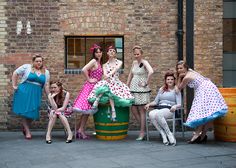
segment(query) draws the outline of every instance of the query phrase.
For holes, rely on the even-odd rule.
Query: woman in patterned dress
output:
[[[49,82],[51,83],[50,88],[51,90],[48,96],[49,104],[50,102],[49,115],[49,121],[47,129],[46,138],[46,142],[47,144],[51,144],[52,143],[51,136],[51,132],[53,127],[55,123],[57,118],[59,118],[66,129],[68,136],[66,142],[66,143],[70,143],[72,142],[73,134],[70,128],[70,126],[65,114],[66,109],[69,103],[70,95],[70,93],[64,90],[63,87],[62,83],[58,81],[59,82]]]
[[[207,137],[206,133],[211,126],[212,125],[211,121],[226,114],[228,108],[223,98],[215,84],[214,84],[207,78],[189,68],[187,64],[183,61],[179,61],[176,66],[178,81],[177,85],[180,90],[187,86],[194,88],[194,99],[189,113],[185,125],[192,128],[196,128],[195,132],[189,143],[201,143],[207,141]]]
[[[139,136],[136,140],[140,141],[144,139],[145,135],[145,118],[146,116],[144,106],[148,103],[150,102],[150,93],[151,91],[149,87],[150,80],[153,73],[153,70],[148,61],[142,58],[142,56],[143,52],[141,47],[139,46],[134,46],[133,49],[134,58],[137,60],[133,61],[131,69],[128,77],[127,84],[130,88],[130,90],[135,99],[135,101],[132,107],[131,106],[131,110],[136,119],[140,124],[140,131]]]
[[[43,89],[45,89],[47,96],[49,92],[49,72],[43,65],[43,58],[41,55],[37,54],[33,57],[32,61],[32,65],[30,64],[25,64],[17,68],[14,72],[12,76],[12,81],[13,89],[15,90],[13,100],[13,112],[22,117],[22,121],[23,129],[22,131],[26,139],[31,139],[32,137],[29,127],[33,119],[34,120],[38,120],[39,118],[39,112],[41,104],[42,95]],[[19,85],[17,85],[17,81],[20,77],[21,81]]]
[[[112,121],[116,121],[116,115],[115,106],[119,107],[124,107],[131,106],[133,102],[133,97],[130,92],[128,86],[123,83],[119,80],[119,74],[118,70],[120,69],[122,65],[122,61],[118,60],[116,57],[116,50],[113,46],[109,46],[111,47],[108,47],[107,54],[109,58],[107,62],[103,65],[104,79],[96,84],[93,90],[90,94],[89,97],[89,101],[93,103],[93,108],[96,109],[99,103],[105,104],[109,102],[110,102],[111,108],[111,119]]]
[[[86,81],[78,95],[74,103],[73,107],[73,111],[82,113],[81,118],[80,116],[80,121],[77,127],[78,128],[76,136],[76,138],[81,139],[87,139],[90,137],[89,136],[85,134],[85,126],[88,119],[89,115],[94,113],[95,111],[90,107],[92,107],[90,103],[88,101],[88,97],[90,93],[93,89],[96,83],[101,80],[103,72],[101,65],[102,52],[102,48],[95,44],[91,47],[90,51],[93,53],[93,58],[88,64],[83,67],[82,71],[85,77],[86,77]]]

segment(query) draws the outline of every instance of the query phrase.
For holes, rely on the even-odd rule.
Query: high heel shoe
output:
[[[146,136],[145,135],[143,136],[139,136],[137,139],[136,137],[136,141],[141,141],[145,140]]]
[[[87,140],[91,139],[89,138],[91,137],[85,134],[83,135],[82,133],[78,132],[77,131],[76,138],[78,139]]]
[[[26,136],[25,134],[25,139],[30,140],[32,139],[32,135],[30,133],[29,136]]]
[[[52,140],[46,140],[46,142],[47,144],[51,144],[52,142]]]
[[[190,145],[191,144],[199,143],[201,139],[201,138],[200,134],[196,139],[187,141]]]
[[[117,121],[116,116],[116,111],[111,111],[112,115],[111,116],[111,120],[112,122],[116,122]]]
[[[66,143],[72,143],[72,139],[68,139],[67,138]]]

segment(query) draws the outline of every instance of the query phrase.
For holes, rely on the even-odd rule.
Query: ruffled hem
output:
[[[195,128],[201,125],[203,125],[210,121],[215,120],[217,118],[222,117],[227,113],[228,109],[223,109],[219,111],[218,111],[207,117],[191,121],[192,122],[184,123],[185,127],[186,126],[193,128]]]
[[[90,109],[88,110],[84,110],[77,108],[73,108],[73,112],[75,112],[85,114],[91,114],[92,115],[96,113],[97,112],[96,108],[95,110]]]
[[[115,106],[120,107],[124,107],[131,106],[133,104],[134,100],[135,99],[127,99],[121,98],[112,93],[111,92],[108,86],[104,85],[106,86],[102,86],[96,89],[95,93],[96,95],[97,96],[101,94],[103,94],[99,101],[99,103],[103,104],[107,104],[109,101],[109,99],[115,100],[114,101]],[[93,98],[89,98],[88,101],[92,103],[96,100],[96,97],[91,97]]]

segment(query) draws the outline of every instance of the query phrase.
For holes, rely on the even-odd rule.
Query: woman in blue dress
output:
[[[34,120],[38,120],[39,118],[39,112],[41,104],[42,94],[43,89],[45,89],[47,96],[49,92],[49,83],[48,85],[49,77],[49,72],[43,65],[43,58],[42,56],[37,54],[37,55],[33,56],[32,61],[32,65],[30,64],[25,64],[16,69],[13,73],[12,77],[12,81],[13,89],[15,90],[13,98],[13,112],[18,115],[22,117],[22,121],[23,129],[22,131],[25,136],[26,139],[31,139],[32,137],[29,127],[33,119]],[[17,83],[19,77],[21,81],[19,85]]]

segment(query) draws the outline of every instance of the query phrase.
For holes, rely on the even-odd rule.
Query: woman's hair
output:
[[[143,54],[143,51],[141,47],[137,45],[135,45],[132,50],[134,51],[136,49],[140,50],[141,54]]]
[[[93,59],[94,59],[98,60],[95,55],[95,54],[99,49],[102,53],[103,52],[102,48],[98,47],[93,49],[93,55],[92,53]]]
[[[65,97],[63,90],[63,84],[60,82],[59,81],[55,82],[51,81],[50,83],[50,87],[52,84],[56,84],[59,88],[59,92],[54,98],[56,104],[61,107],[62,105],[63,107],[63,104]]]
[[[185,61],[181,60],[176,64],[176,69],[177,75],[178,77],[178,71],[177,70],[179,65],[183,65],[184,69],[185,67],[188,72],[189,68],[189,67]]]
[[[44,57],[43,59],[42,55],[38,54],[34,54],[36,55],[33,55],[32,60],[33,63],[37,58],[41,58],[42,60],[43,61],[44,61]],[[41,69],[44,74],[45,72],[45,68],[42,62],[42,66],[39,68]],[[33,65],[32,64],[33,70],[34,71],[35,70]]]
[[[117,54],[117,50],[116,47],[115,47],[112,45],[107,48],[107,53],[110,49],[114,49],[116,52]]]
[[[174,72],[170,70],[169,70],[165,73],[164,78],[164,83],[163,92],[169,91],[168,90],[168,86],[166,82],[167,77],[171,77],[170,76],[174,78],[174,87],[175,85],[175,78],[176,80]]]

